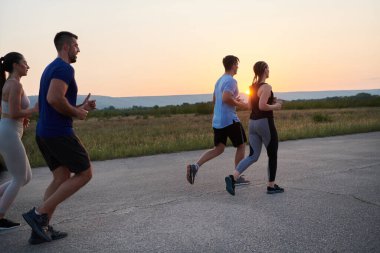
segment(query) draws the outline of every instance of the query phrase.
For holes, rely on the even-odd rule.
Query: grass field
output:
[[[213,132],[211,126],[212,115],[179,114],[156,117],[150,116],[136,116],[105,118],[91,118],[85,121],[75,121],[75,128],[76,132],[88,150],[92,160],[100,160],[148,155],[173,152],[211,148],[213,144]],[[279,136],[281,141],[305,138],[319,137],[376,131],[380,131],[380,107],[366,108],[322,109],[296,110],[284,110],[275,113],[275,120]],[[36,145],[34,136],[35,132],[35,120],[24,134],[23,139],[32,167],[46,165]],[[248,125],[249,112],[245,111],[237,112],[246,130]]]

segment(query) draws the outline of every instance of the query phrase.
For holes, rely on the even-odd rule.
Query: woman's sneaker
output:
[[[231,194],[231,195],[235,195],[235,181],[233,175],[229,175],[228,177],[225,177],[226,187],[227,192]]]
[[[268,194],[283,193],[284,191],[284,189],[280,187],[276,184],[275,184],[273,188],[268,186],[267,188],[267,192]]]
[[[20,223],[14,222],[10,220],[3,218],[1,219],[0,220],[0,230],[6,230],[18,227],[19,225],[20,227]]]

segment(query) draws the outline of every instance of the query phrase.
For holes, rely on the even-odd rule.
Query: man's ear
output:
[[[63,50],[65,51],[69,51],[69,44],[68,43],[64,43],[63,46]]]

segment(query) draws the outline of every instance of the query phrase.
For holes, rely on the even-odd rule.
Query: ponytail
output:
[[[256,73],[255,75],[252,82],[252,86],[254,86],[257,82],[258,81],[257,78],[258,80]]]
[[[1,57],[0,60],[0,102],[2,99],[2,91],[6,78],[5,70],[3,65],[4,59],[4,57]]]

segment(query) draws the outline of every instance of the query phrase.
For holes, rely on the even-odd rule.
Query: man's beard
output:
[[[77,58],[77,56],[75,55],[71,55],[73,56],[69,56],[70,63],[75,63]]]

